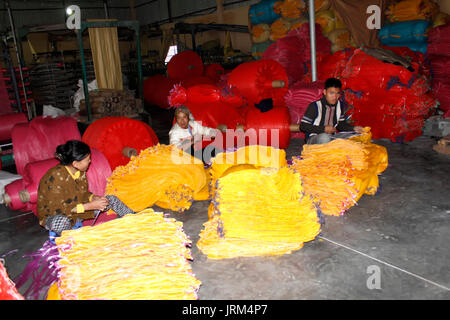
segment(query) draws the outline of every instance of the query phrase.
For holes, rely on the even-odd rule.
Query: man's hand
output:
[[[336,132],[336,128],[333,126],[325,126],[325,133],[330,134],[331,134]]]
[[[354,129],[354,131],[360,134],[362,134],[364,131],[363,127],[359,126],[355,126]]]

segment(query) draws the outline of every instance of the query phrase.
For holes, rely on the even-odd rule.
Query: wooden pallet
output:
[[[433,146],[433,149],[438,152],[444,154],[450,155],[450,135],[448,135],[439,140],[437,144],[438,145]]]

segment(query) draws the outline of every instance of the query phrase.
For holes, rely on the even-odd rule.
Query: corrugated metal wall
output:
[[[104,5],[102,0],[49,0],[45,1],[31,0],[10,0],[10,4],[13,12],[14,21],[17,28],[28,26],[58,24],[64,24],[66,19],[65,8],[73,3],[81,7],[82,19],[99,18],[104,18],[105,14]],[[168,22],[170,17],[175,20],[192,15],[199,15],[211,13],[215,12],[216,0],[134,0],[136,16],[137,20],[142,24],[159,23]],[[121,20],[131,20],[130,1],[124,0],[107,0],[109,17]],[[9,27],[9,19],[7,14],[5,1],[0,1],[0,30],[4,30]],[[225,9],[254,4],[261,0],[224,0]],[[169,13],[169,2],[170,4],[170,16]]]

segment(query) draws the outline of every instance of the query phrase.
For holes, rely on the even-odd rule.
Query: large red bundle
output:
[[[319,100],[323,96],[324,86],[324,81],[317,81],[312,83],[310,82],[298,82],[291,86],[286,94],[284,98],[290,114],[291,122],[296,124],[300,124],[302,118],[308,106],[311,102]],[[293,138],[304,138],[304,133],[300,132],[292,135]]]
[[[290,128],[291,121],[289,111],[287,107],[276,107],[266,112],[262,112],[255,107],[249,106],[246,113],[245,128],[249,137],[248,144],[256,144],[270,146],[282,149],[288,149],[291,137]],[[257,139],[252,141],[251,133],[251,129],[254,129],[255,137]]]
[[[169,101],[170,105],[176,107],[184,105],[188,105],[190,106],[198,104],[213,103],[220,101],[235,107],[241,107],[244,103],[242,97],[234,95],[230,93],[226,92],[225,88],[221,89],[215,85],[205,84],[199,84],[201,85],[196,85],[189,88],[179,85],[175,85],[173,89],[170,92]]]
[[[31,122],[18,124],[13,128],[11,134],[13,145],[13,151],[18,175],[23,175],[24,171],[25,165],[32,162],[53,158],[57,146],[65,143],[69,140],[81,140],[80,133],[78,129],[76,119],[69,117],[60,117],[54,118],[41,116],[33,119]]]
[[[91,124],[84,133],[82,140],[92,148],[95,148],[101,151],[107,159],[112,170],[121,165],[126,165],[131,159],[123,154],[124,148],[134,148],[138,153],[142,150],[152,146],[158,144],[158,139],[153,129],[144,122],[124,117],[104,117]]]
[[[204,70],[204,66],[201,58],[198,54],[193,51],[186,50],[177,54],[171,58],[167,65],[167,70],[168,76],[172,79],[177,81],[181,81],[192,77],[201,76]]]
[[[23,123],[28,123],[28,120],[27,116],[23,113],[9,113],[11,114],[6,114],[0,115],[0,141],[7,141],[11,140],[11,133],[12,129],[16,124]]]
[[[271,59],[277,61],[285,68],[289,81],[289,85],[292,85],[301,79],[305,71],[307,65],[311,60],[310,47],[309,24],[304,24],[300,28],[292,30],[283,38],[278,40],[267,48],[263,54],[262,59]],[[320,25],[316,24],[316,50],[317,54],[325,54],[331,52],[331,43],[327,38],[323,36]]]
[[[433,54],[450,56],[450,23],[445,25],[439,26],[431,29],[428,34],[428,42],[429,42],[427,50],[427,54]]]
[[[443,110],[445,112],[444,117],[450,117],[450,81],[446,82],[440,81],[442,82],[433,82],[433,91],[434,95],[439,102],[439,109]]]
[[[185,79],[181,81],[181,85],[186,88],[189,88],[198,85],[204,84],[211,85],[215,85],[215,82],[211,79],[209,77],[203,76],[193,76],[195,77],[190,77]]]
[[[288,78],[285,70],[279,63],[273,60],[260,60],[258,61],[243,63],[234,69],[229,76],[228,81],[228,88],[235,94],[244,97],[250,105],[258,104],[262,99],[273,99],[274,105],[284,105],[284,95],[286,94],[288,85]]]
[[[432,73],[432,77],[433,81],[439,81],[450,82],[450,80],[448,76],[450,68],[450,56],[440,55],[433,54],[428,57],[431,65]]]
[[[221,64],[216,63],[212,63],[214,64],[209,64],[204,66],[204,70],[203,75],[209,78],[215,82],[216,84],[220,79],[223,74],[224,76],[225,71]]]
[[[169,108],[169,104],[167,98],[171,89],[172,89],[174,85],[177,81],[162,75],[155,75],[148,78],[143,82],[144,100],[149,104],[158,106],[165,109]]]

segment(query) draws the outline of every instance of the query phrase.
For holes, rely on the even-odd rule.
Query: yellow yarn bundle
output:
[[[200,239],[197,244],[200,250],[210,258],[215,259],[267,255],[282,255],[302,248],[304,242],[312,241],[320,231],[320,225],[316,207],[311,198],[303,194],[300,176],[287,167],[279,168],[250,168],[246,165],[240,165],[232,171],[230,170],[218,180],[215,196],[209,209],[211,218],[204,224],[204,228],[200,234]]]
[[[139,213],[127,215],[120,219],[113,220],[94,227],[85,227],[74,230],[64,231],[60,237],[55,239],[61,258],[58,262],[60,269],[60,277],[57,283],[59,298],[86,300],[90,299],[125,300],[137,300],[156,299],[161,300],[184,299],[197,299],[197,291],[201,283],[192,273],[188,259],[192,259],[189,248],[190,241],[182,230],[182,223],[170,218],[164,218],[162,213],[149,209]]]
[[[300,173],[306,193],[310,194],[320,205],[322,212],[328,215],[341,215],[358,201],[363,194],[374,195],[379,185],[378,175],[387,168],[387,152],[385,148],[371,143],[371,137],[370,128],[366,126],[364,135],[348,139],[336,139],[326,144],[316,145],[304,145],[301,156],[294,159],[291,168]]]
[[[183,211],[189,209],[193,200],[208,198],[209,189],[207,184],[208,180],[202,161],[197,159],[177,148],[171,145],[157,145],[144,150],[136,157],[132,157],[129,163],[125,166],[120,166],[115,169],[108,181],[106,189],[107,194],[115,195],[125,203],[128,207],[137,212],[150,207],[155,204],[163,208],[175,211]]]

